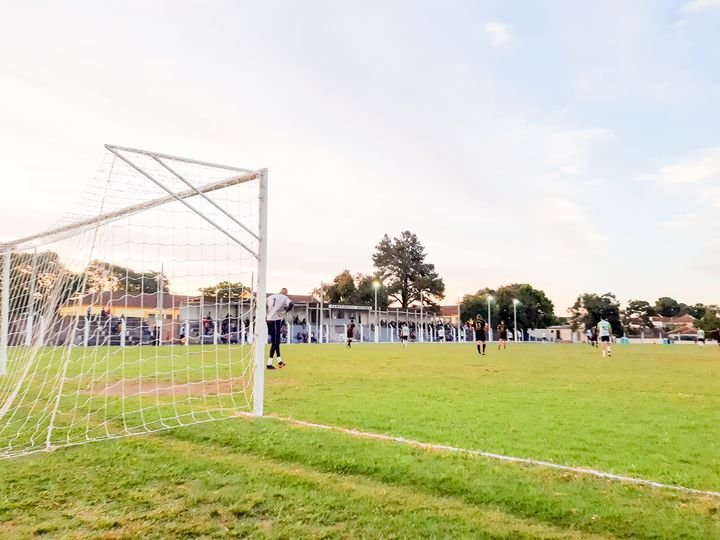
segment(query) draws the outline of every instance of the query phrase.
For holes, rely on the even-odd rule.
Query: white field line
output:
[[[511,456],[439,444],[428,443],[400,437],[308,422],[270,415],[264,417],[294,425],[309,428],[341,432],[355,437],[388,441],[429,450],[457,453],[503,461],[554,469],[626,483],[655,488],[678,491],[683,493],[720,498],[720,492],[695,489],[679,485],[667,484],[655,481],[639,478],[620,475],[589,468],[568,466],[546,461]],[[250,413],[242,412],[240,416],[255,417]]]

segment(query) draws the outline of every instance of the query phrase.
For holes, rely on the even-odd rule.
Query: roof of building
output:
[[[443,316],[453,316],[458,315],[459,311],[458,310],[458,305],[449,305],[447,306],[440,306],[440,314]]]
[[[117,291],[113,292],[105,291],[104,292],[90,293],[82,296],[77,300],[72,300],[67,303],[71,305],[76,303],[82,306],[93,306],[102,308],[123,307],[140,307],[155,308],[158,304],[158,296],[162,296],[162,305],[163,309],[167,309],[175,307],[180,307],[181,303],[187,300],[189,296],[181,295],[175,295],[168,293],[160,295],[153,293],[134,294],[123,291]]]
[[[694,323],[697,319],[689,314],[685,314],[680,316],[674,317],[652,316],[651,315],[650,320],[658,322],[663,322],[673,324]]]
[[[667,332],[670,334],[693,335],[697,335],[697,330],[692,326],[688,325],[684,325]]]

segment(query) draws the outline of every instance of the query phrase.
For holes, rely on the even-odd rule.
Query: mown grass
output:
[[[0,538],[52,537],[89,538],[259,537],[281,538],[720,538],[720,499],[641,487],[540,468],[516,465],[469,456],[426,451],[399,444],[354,438],[341,433],[294,427],[278,420],[237,418],[140,437],[81,446],[0,462]],[[333,346],[290,346],[283,351],[288,368],[266,373],[266,413],[396,435],[426,441],[586,466],[704,489],[720,490],[717,443],[720,397],[720,352],[714,348],[643,346],[616,347],[613,358],[604,360],[590,347],[545,345],[519,346],[480,358],[470,345],[427,345],[408,347],[369,344],[348,350]]]
[[[426,441],[569,464],[596,467],[611,472],[647,477],[660,481],[720,491],[720,367],[719,347],[640,345],[615,346],[613,358],[601,359],[599,351],[588,346],[527,344],[498,351],[492,348],[481,358],[470,345],[449,345],[403,347],[368,345],[352,349],[294,349],[287,357],[292,369],[268,375],[267,410],[284,416],[393,434]]]

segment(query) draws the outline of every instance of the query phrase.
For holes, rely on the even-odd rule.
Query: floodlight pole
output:
[[[513,342],[516,343],[518,334],[517,331],[517,304],[520,302],[516,299],[513,300],[514,320],[514,328],[513,326],[514,334],[514,338]]]
[[[324,305],[324,282],[321,281],[320,300],[320,306],[318,314],[318,343],[321,344],[323,343],[323,327]]]
[[[420,294],[420,303],[421,301],[420,310],[420,321],[419,336],[419,340],[420,342],[424,342],[424,329],[423,306],[423,292],[421,289]]]
[[[375,325],[374,340],[376,343],[379,342],[379,334],[380,328],[379,323],[378,300],[377,294],[380,283],[374,280],[373,284],[374,292],[374,298],[375,320]]]
[[[258,276],[256,292],[256,308],[254,344],[255,348],[255,362],[253,412],[255,416],[263,416],[264,397],[265,351],[267,340],[266,307],[267,250],[268,226],[268,169],[263,169],[260,179],[259,190],[259,207]]]
[[[1,313],[0,324],[0,375],[5,375],[7,372],[7,356],[9,329],[10,295],[10,281],[13,245],[4,245],[3,262],[2,287],[2,298],[0,306]]]

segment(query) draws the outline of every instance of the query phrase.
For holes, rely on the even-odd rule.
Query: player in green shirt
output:
[[[605,316],[601,316],[601,320],[596,327],[600,342],[601,343],[602,355],[604,358],[607,355],[609,358],[611,355],[611,348],[610,343],[612,328],[609,322],[607,321]]]

